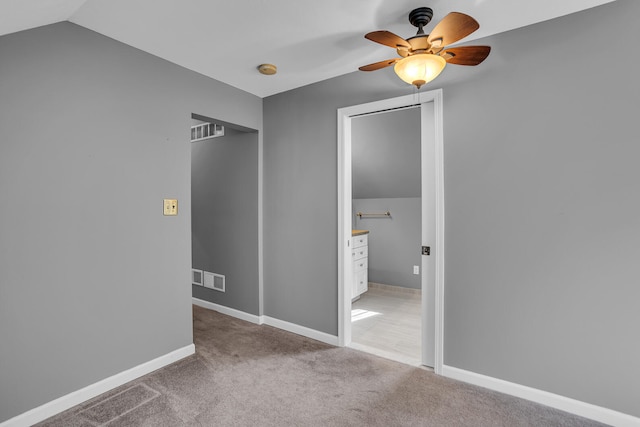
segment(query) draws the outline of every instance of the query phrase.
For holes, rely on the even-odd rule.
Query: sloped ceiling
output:
[[[383,29],[391,31],[405,38],[414,35],[416,30],[407,20],[408,12],[417,7],[428,6],[434,10],[433,20],[425,30],[427,32],[450,11],[458,11],[472,15],[480,24],[480,29],[465,39],[462,43],[604,4],[614,0],[540,0],[524,2],[509,0],[430,0],[426,2],[411,0],[330,0],[316,1],[290,0],[71,0],[0,0],[0,35],[67,20],[258,96],[264,97],[358,70],[358,66],[395,57],[394,50],[365,40],[363,35],[371,31]],[[257,66],[262,63],[277,64],[278,74],[271,76],[258,74]]]

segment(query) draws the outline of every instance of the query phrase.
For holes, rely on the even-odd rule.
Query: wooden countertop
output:
[[[369,230],[352,230],[352,237],[361,235],[368,234],[369,232]]]

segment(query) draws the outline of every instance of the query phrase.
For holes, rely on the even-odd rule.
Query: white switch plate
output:
[[[419,271],[419,267],[418,265],[414,265],[413,268],[413,273],[414,275],[418,275],[420,274]]]
[[[177,199],[164,199],[163,202],[164,209],[163,210],[163,214],[166,216],[176,216],[178,213],[178,203]]]

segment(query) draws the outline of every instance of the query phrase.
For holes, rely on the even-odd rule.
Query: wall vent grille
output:
[[[192,284],[194,285],[203,286],[203,271],[201,270],[196,269],[192,269]]]
[[[195,142],[200,141],[207,139],[224,136],[224,126],[219,124],[211,123],[202,123],[204,124],[196,125],[191,127],[191,142]]]
[[[204,286],[207,288],[222,292],[226,292],[225,276],[220,274],[212,273],[205,271],[204,274]]]

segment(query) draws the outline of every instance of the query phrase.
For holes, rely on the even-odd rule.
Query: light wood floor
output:
[[[363,294],[360,299],[352,303],[352,342],[350,347],[415,366],[421,366],[421,329],[420,325],[421,313],[421,298],[419,290],[410,290],[389,286],[370,284],[369,291]]]

